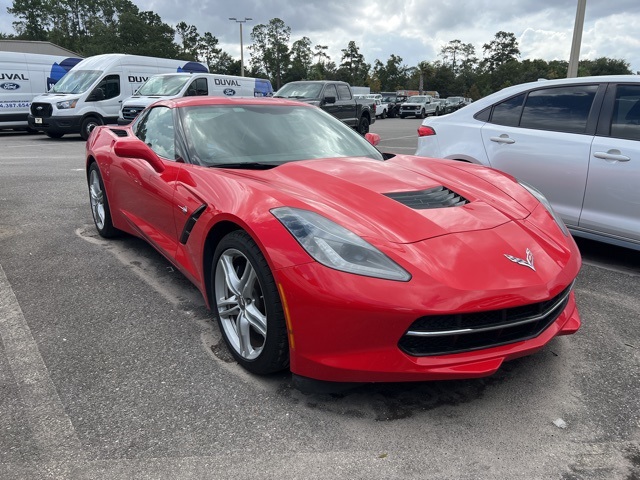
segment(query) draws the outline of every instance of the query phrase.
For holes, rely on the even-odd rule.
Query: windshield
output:
[[[224,164],[254,163],[277,165],[288,162],[319,158],[362,157],[383,160],[382,154],[363,137],[341,122],[318,108],[284,105],[246,105],[240,106],[206,105],[181,108],[181,116],[191,157],[200,165],[213,166]]]
[[[412,96],[408,98],[407,103],[424,103],[426,98],[427,97],[421,96]]]
[[[186,83],[190,80],[191,76],[180,75],[163,76],[165,75],[151,77],[137,90],[136,95],[147,96],[174,96],[178,94]]]
[[[79,94],[83,93],[89,89],[102,73],[101,71],[85,70],[69,70],[50,90],[50,92],[56,93],[75,94]]]
[[[274,97],[293,98],[318,98],[320,94],[323,85],[318,83],[288,83],[275,93]]]

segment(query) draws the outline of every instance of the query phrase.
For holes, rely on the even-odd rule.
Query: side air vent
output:
[[[113,129],[112,127],[111,132],[112,132],[119,137],[127,137],[128,135],[126,130],[120,129]]]
[[[437,186],[426,190],[410,192],[402,192],[386,193],[384,195],[409,207],[417,210],[461,206],[470,202],[463,197],[449,189],[443,186]]]

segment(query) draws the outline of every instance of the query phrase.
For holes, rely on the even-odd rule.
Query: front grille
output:
[[[397,192],[383,194],[386,196],[403,204],[404,205],[417,210],[461,206],[470,202],[460,195],[449,189],[443,186],[438,186],[426,190],[410,192]]]
[[[32,116],[46,118],[51,117],[52,113],[52,105],[47,103],[32,103],[30,108]]]
[[[411,356],[426,356],[452,354],[493,347],[530,339],[539,335],[557,319],[567,305],[573,283],[558,295],[549,300],[528,305],[497,310],[448,315],[423,316],[415,321],[398,343],[400,349]]]
[[[130,121],[134,120],[137,116],[145,107],[143,106],[128,106],[123,108],[123,118]]]

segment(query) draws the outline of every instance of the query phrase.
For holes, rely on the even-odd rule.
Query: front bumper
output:
[[[70,116],[58,117],[54,116],[46,117],[36,117],[30,113],[27,118],[29,127],[33,129],[54,134],[60,134],[79,133],[83,116]]]
[[[409,270],[413,277],[409,282],[397,282],[358,276],[340,272],[312,263],[281,269],[275,272],[287,311],[290,334],[290,367],[293,374],[311,379],[334,382],[387,382],[424,381],[481,377],[493,374],[504,362],[536,352],[556,336],[576,333],[581,323],[573,291],[542,327],[532,335],[525,335],[501,344],[490,338],[486,344],[448,354],[411,355],[401,349],[400,343],[417,320],[423,317],[514,309],[520,313],[520,306],[543,303],[561,295],[574,280],[579,271],[581,260],[575,243],[570,238],[562,253],[556,250],[545,258],[545,252],[536,249],[536,271],[525,268],[503,258],[503,244],[492,247],[496,254],[495,265],[489,263],[481,252],[488,243],[509,233],[511,227],[507,225],[488,231],[447,235],[411,245],[416,256],[405,254],[405,259],[416,267]],[[477,250],[466,253],[460,248],[463,242],[477,246]],[[442,252],[457,252],[451,258]]]

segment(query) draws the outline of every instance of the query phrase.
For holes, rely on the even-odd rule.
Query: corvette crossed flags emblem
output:
[[[508,254],[504,254],[505,257],[511,261],[520,265],[528,267],[535,271],[534,264],[534,258],[532,253],[527,247],[526,252],[526,260]]]

